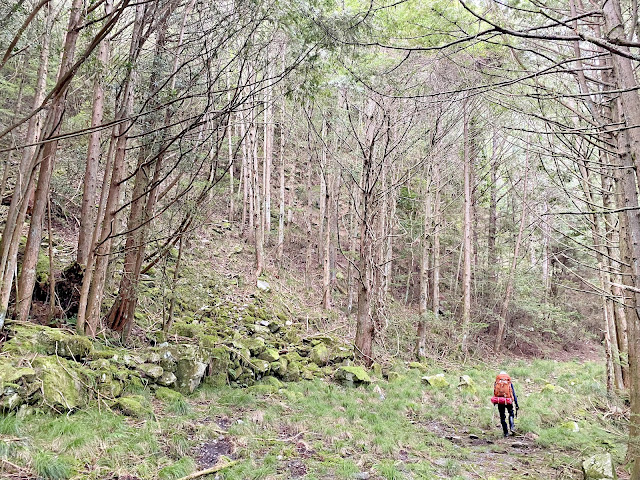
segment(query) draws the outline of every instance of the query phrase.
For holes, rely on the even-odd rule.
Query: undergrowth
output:
[[[583,457],[608,450],[619,466],[624,460],[625,420],[610,414],[618,400],[606,396],[603,367],[593,363],[538,361],[497,366],[477,365],[472,367],[450,366],[444,372],[452,387],[440,390],[422,384],[421,375],[443,372],[442,365],[426,364],[426,372],[402,369],[400,379],[390,383],[378,378],[368,387],[346,388],[325,379],[293,383],[271,393],[240,389],[204,387],[186,400],[153,401],[154,415],[148,419],[127,418],[108,409],[93,407],[63,417],[41,412],[23,418],[12,414],[0,416],[0,457],[44,479],[100,479],[127,475],[141,479],[175,480],[201,468],[234,460],[238,462],[218,474],[217,479],[353,479],[359,472],[367,472],[372,479],[508,478],[512,480],[535,478],[575,478]],[[513,377],[520,404],[516,438],[502,439],[497,412],[488,401],[496,372],[505,367]],[[213,458],[204,459],[202,447],[227,443],[230,449]],[[456,386],[461,374],[469,375],[476,385],[477,392],[460,391]]]

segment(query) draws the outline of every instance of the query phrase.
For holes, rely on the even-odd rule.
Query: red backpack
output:
[[[512,390],[511,383],[511,379],[508,374],[499,374],[496,378],[494,385],[494,395],[491,399],[492,404],[512,404],[513,400]]]

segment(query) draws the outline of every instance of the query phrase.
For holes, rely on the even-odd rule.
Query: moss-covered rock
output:
[[[301,366],[299,362],[293,361],[288,361],[285,373],[281,375],[284,381],[292,382],[299,381],[301,377]]]
[[[161,366],[150,363],[145,363],[138,366],[138,371],[147,378],[155,382],[164,375],[164,371]]]
[[[140,395],[131,395],[127,396],[121,397],[114,402],[113,407],[121,411],[125,415],[138,418],[142,418],[150,416],[153,412],[146,399]]]
[[[407,366],[411,369],[416,369],[422,372],[426,372],[425,373],[428,371],[428,367],[425,365],[419,362],[410,362]]]
[[[269,362],[262,360],[258,358],[251,358],[251,364],[250,362],[251,367],[254,371],[257,374],[262,375],[266,374],[269,370],[270,366]]]
[[[260,337],[255,337],[251,338],[243,339],[242,343],[245,347],[249,349],[252,356],[257,356],[264,352],[266,348],[265,340]]]
[[[387,380],[391,383],[400,381],[405,377],[396,371],[389,371],[387,375]]]
[[[318,366],[324,366],[328,364],[330,359],[330,353],[328,347],[323,343],[319,343],[312,348],[309,357],[311,362]]]
[[[31,352],[40,353],[48,355],[58,355],[67,358],[78,359],[84,359],[91,353],[93,346],[91,341],[86,337],[73,334],[67,333],[59,329],[33,324],[27,324],[7,323],[7,327],[10,339],[3,346],[3,351],[10,353],[15,352],[23,355]]]
[[[177,378],[173,372],[164,372],[162,376],[158,379],[156,383],[161,386],[168,387],[175,385]]]
[[[477,390],[475,386],[475,384],[472,378],[468,375],[463,375],[459,377],[459,379],[458,388],[463,391],[469,392],[470,393],[475,394]]]
[[[604,453],[592,456],[583,461],[582,468],[584,476],[584,480],[616,480],[617,478],[616,472],[613,463],[612,455],[608,453]]]
[[[192,358],[183,358],[178,361],[175,373],[176,379],[176,388],[182,393],[189,394],[193,392],[201,382],[206,370],[207,364]]]
[[[357,366],[342,366],[337,369],[334,378],[344,385],[351,386],[363,384],[367,384],[371,383],[371,379],[368,374],[363,367]]]
[[[258,357],[259,359],[264,360],[270,363],[278,361],[280,357],[278,350],[274,348],[266,348]]]
[[[63,358],[48,356],[42,356],[34,359],[32,363],[42,387],[40,391],[41,400],[44,404],[53,408],[71,411],[86,405],[88,401],[88,392],[87,385],[90,380],[80,366]]]
[[[435,375],[429,376],[422,376],[422,382],[430,386],[440,389],[448,388],[450,385],[446,379],[443,373],[440,373]]]
[[[163,401],[168,402],[178,401],[184,399],[183,395],[179,392],[165,387],[158,387],[155,392],[156,398]]]

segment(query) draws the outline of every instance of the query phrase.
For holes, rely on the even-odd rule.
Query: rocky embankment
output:
[[[235,331],[234,335],[225,338],[199,333],[192,338],[154,334],[154,345],[135,349],[118,348],[64,330],[31,324],[9,322],[6,326],[7,339],[0,350],[0,410],[9,411],[45,408],[60,412],[66,412],[81,408],[93,401],[103,401],[129,415],[142,415],[145,409],[138,393],[142,387],[158,390],[165,395],[171,390],[184,394],[190,394],[203,383],[214,386],[229,385],[240,387],[278,389],[282,382],[332,375],[348,384],[369,380],[362,368],[351,366],[352,349],[329,336],[309,336],[301,339],[294,330],[283,322],[262,320]]]

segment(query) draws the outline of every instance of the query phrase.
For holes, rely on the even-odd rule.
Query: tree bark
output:
[[[35,283],[36,267],[42,239],[44,217],[49,195],[50,181],[57,148],[57,140],[49,140],[43,146],[37,185],[34,195],[34,199],[30,225],[19,281],[16,308],[18,318],[25,322],[30,312],[32,294]],[[82,0],[73,0],[71,7],[61,63],[59,68],[58,81],[70,71],[73,62],[79,31],[78,27],[83,19]],[[65,107],[65,102],[69,84],[53,98],[45,121],[46,131],[45,138],[50,139],[59,133]]]
[[[24,147],[16,176],[14,190],[8,212],[0,242],[0,330],[2,329],[7,312],[10,296],[14,282],[19,244],[23,224],[25,220],[29,199],[33,194],[35,187],[35,179],[34,174],[40,150],[34,146]],[[33,110],[37,109],[44,101],[45,95],[51,35],[52,15],[50,5],[45,8],[46,16],[38,67],[37,78],[33,102]],[[43,114],[39,113],[29,118],[25,143],[29,146],[39,140],[42,127]]]
[[[471,310],[471,270],[472,254],[471,250],[472,234],[472,211],[471,170],[471,157],[469,135],[469,117],[468,106],[465,101],[464,109],[463,140],[463,171],[464,207],[463,230],[463,273],[462,277],[463,289],[463,306],[461,326],[462,334],[461,348],[463,353],[467,354],[468,350]]]
[[[101,130],[97,129],[90,133],[88,143],[84,178],[77,252],[77,263],[86,267],[91,245],[92,233],[96,223],[96,213],[95,208],[98,170],[100,155]],[[104,90],[103,83],[109,57],[110,46],[108,39],[104,39],[99,48],[97,56],[97,70],[94,85],[91,121],[91,129],[102,124],[104,105]],[[108,18],[113,13],[113,0],[106,0],[105,5],[105,14]]]

